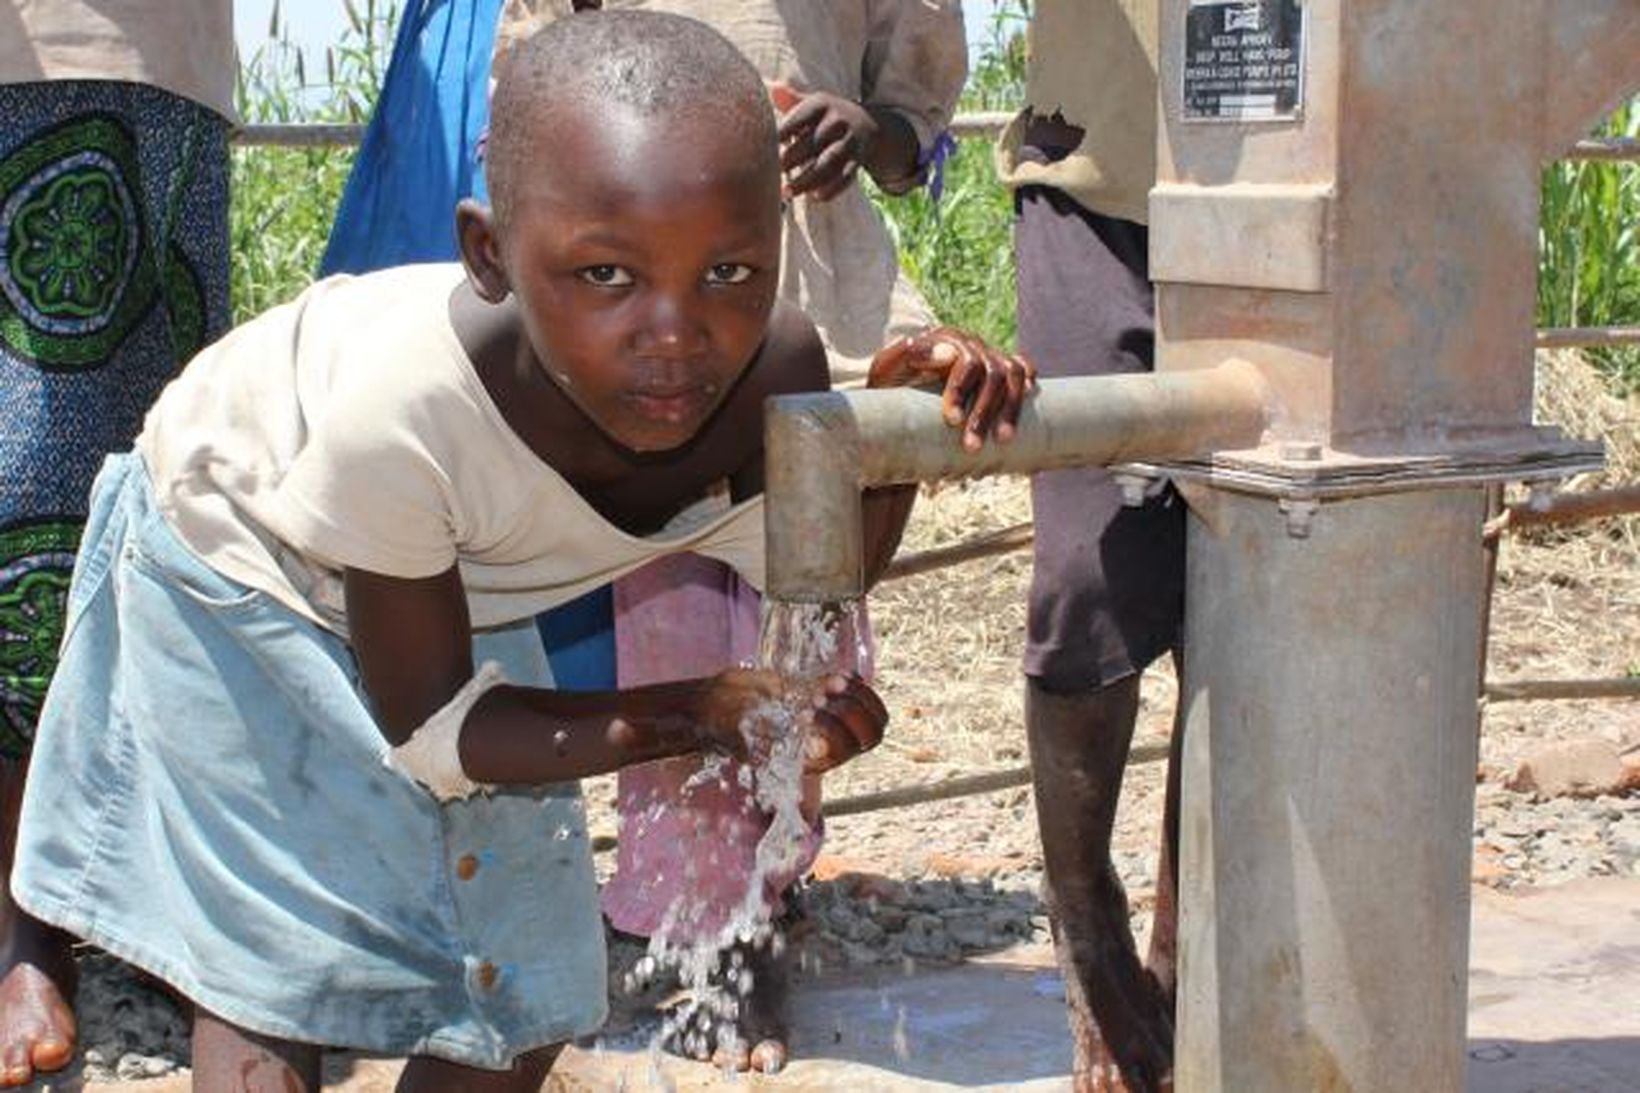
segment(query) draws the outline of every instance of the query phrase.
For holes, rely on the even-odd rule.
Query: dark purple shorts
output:
[[[1139,671],[1178,642],[1182,628],[1185,505],[1171,487],[1157,489],[1142,507],[1126,508],[1110,473],[1100,468],[1040,472],[1032,478],[1035,564],[1029,602],[1024,672],[1052,692],[1069,692],[1108,684]],[[1015,243],[1018,274],[1018,345],[1046,378],[1150,371],[1153,366],[1153,294],[1148,278],[1146,227],[1096,214],[1051,187],[1024,187],[1016,195]]]

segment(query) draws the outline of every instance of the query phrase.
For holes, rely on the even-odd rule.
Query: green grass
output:
[[[1015,334],[1014,277],[1011,249],[1012,199],[994,180],[989,142],[966,139],[947,165],[944,199],[936,205],[923,191],[900,199],[876,195],[906,268],[942,320],[974,330],[999,344],[1012,346]],[[1640,325],[1640,164],[1636,163],[1562,162],[1544,172],[1538,322],[1545,326]],[[352,149],[294,150],[240,147],[234,152],[232,209],[233,295],[236,320],[253,315],[298,293],[313,278],[353,156]],[[319,65],[310,62],[290,43],[277,6],[264,45],[242,62],[238,104],[246,122],[357,122],[365,120],[381,83],[397,11],[392,0],[345,0],[351,24]],[[1014,110],[1022,100],[1024,0],[1006,0],[988,28],[989,42],[970,77],[960,110]],[[1592,351],[1618,391],[1640,389],[1640,348]],[[1614,113],[1602,129],[1604,135],[1640,136],[1640,99]]]
[[[1012,198],[995,180],[991,146],[987,140],[966,139],[947,163],[943,197],[936,205],[924,190],[896,199],[872,192],[899,250],[901,264],[942,320],[975,331],[994,343],[1012,347],[1015,339],[1015,283],[1011,240]],[[972,71],[959,111],[1012,111],[1023,102],[1024,42],[1024,4],[1016,0],[999,5],[989,29],[988,46]]]
[[[1640,162],[1565,161],[1550,165],[1544,172],[1538,293],[1538,323],[1544,326],[1640,325]],[[1620,391],[1640,390],[1640,346],[1589,350],[1589,355],[1612,379]],[[1640,98],[1619,109],[1598,131],[1598,136],[1640,138]]]
[[[231,295],[236,323],[289,299],[313,281],[355,153],[352,148],[299,149],[239,146],[232,152],[230,209]],[[341,41],[327,49],[320,73],[290,40],[277,3],[274,8],[266,40],[250,57],[242,57],[235,100],[246,124],[361,123],[367,120],[383,77],[397,7],[372,0],[345,0],[350,22]]]

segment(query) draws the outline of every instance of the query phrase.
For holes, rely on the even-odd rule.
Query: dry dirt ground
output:
[[[1035,817],[1029,789],[1017,788],[828,820],[828,850],[808,897],[811,926],[803,950],[806,964],[949,960],[1045,935]],[[1030,555],[1023,550],[881,585],[872,598],[880,688],[894,718],[882,747],[827,778],[829,800],[1024,766],[1019,669]],[[1640,875],[1640,800],[1634,793],[1584,800],[1539,801],[1504,788],[1502,778],[1547,741],[1599,739],[1631,753],[1640,748],[1640,701],[1497,703],[1483,713],[1476,835],[1483,882],[1509,887],[1607,874]],[[1604,522],[1572,532],[1504,537],[1498,565],[1488,674],[1491,679],[1618,677],[1640,673],[1640,519]],[[186,1030],[150,993],[95,968],[84,1002],[86,1043],[95,1062],[86,1075],[163,1073],[186,1056]],[[1542,412],[1582,433],[1603,432],[1613,455],[1609,481],[1640,481],[1636,442],[1640,407],[1607,397],[1575,357],[1541,361]],[[927,549],[1028,520],[1028,491],[1022,479],[994,479],[942,487],[921,497],[904,548]],[[1151,761],[1130,766],[1119,815],[1115,849],[1141,932],[1153,894],[1164,764]],[[1136,747],[1165,744],[1177,688],[1165,664],[1146,674]],[[593,830],[612,832],[613,780],[597,779],[587,786]]]

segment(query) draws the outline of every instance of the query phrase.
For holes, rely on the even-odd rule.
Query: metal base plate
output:
[[[1325,449],[1318,445],[1284,442],[1253,449],[1218,452],[1205,459],[1123,464],[1111,468],[1117,474],[1170,478],[1227,490],[1277,498],[1322,501],[1391,493],[1503,483],[1560,480],[1604,467],[1603,447],[1600,443],[1566,438],[1556,429],[1532,429],[1500,437],[1443,446],[1441,450],[1421,453],[1366,454]]]

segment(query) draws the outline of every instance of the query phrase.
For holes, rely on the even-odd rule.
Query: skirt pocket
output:
[[[182,541],[160,512],[150,507],[143,515],[134,535],[127,541],[124,557],[133,568],[211,612],[222,614],[245,614],[268,604],[271,600],[265,593],[249,587],[221,574],[200,558]]]

